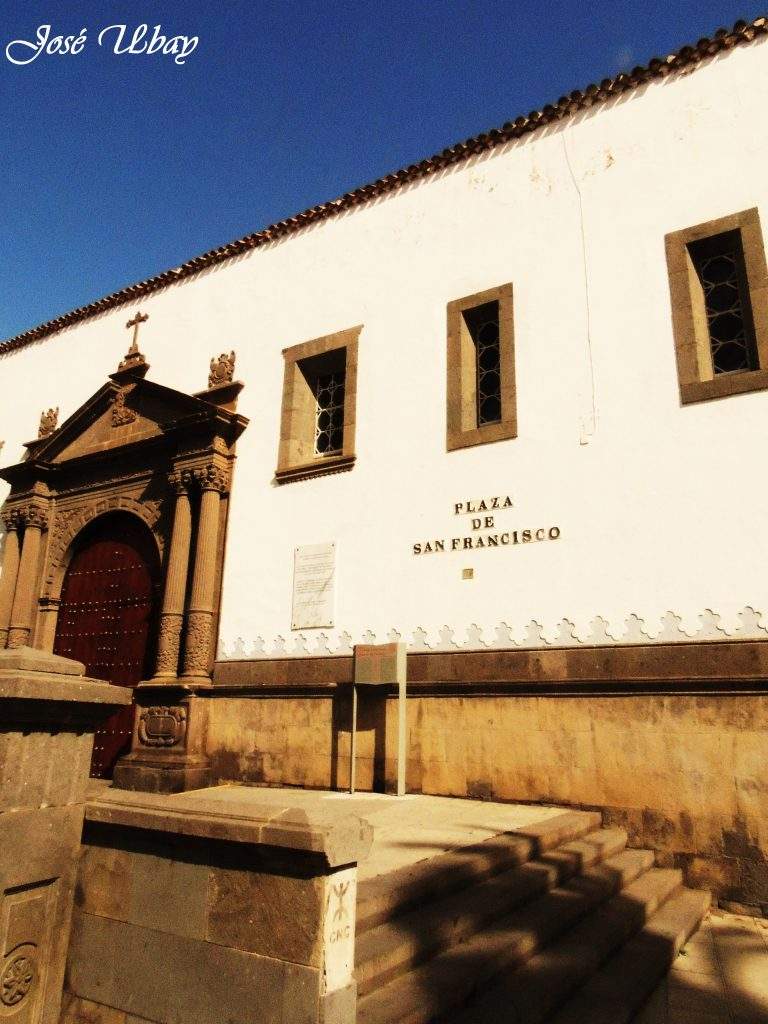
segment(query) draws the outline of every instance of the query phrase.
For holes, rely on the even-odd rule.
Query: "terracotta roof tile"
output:
[[[755,39],[768,33],[768,17],[762,16],[750,22],[738,21],[731,29],[719,28],[712,37],[704,37],[693,46],[686,46],[664,58],[653,57],[646,66],[635,67],[629,74],[623,72],[573,92],[554,103],[447,148],[437,154],[324,203],[193,258],[181,265],[129,286],[53,319],[0,343],[0,355],[6,354],[69,326],[173,284],[202,270],[295,232],[309,224],[334,216],[346,209],[393,191],[406,184],[536,130],[544,124],[558,121],[646,83],[686,69],[690,70],[707,58],[736,46],[749,44]]]

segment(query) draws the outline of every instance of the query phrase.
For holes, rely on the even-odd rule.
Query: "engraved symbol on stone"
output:
[[[346,882],[333,885],[333,892],[338,900],[338,904],[333,916],[333,922],[346,919],[348,915],[348,911],[345,903],[345,899],[350,883]]]
[[[4,1005],[14,1007],[21,1003],[29,993],[33,986],[36,974],[35,962],[31,957],[24,955],[17,955],[8,961],[0,976],[0,1000]]]
[[[235,352],[233,351],[228,354],[223,353],[217,358],[212,358],[210,364],[210,371],[208,379],[208,387],[211,388],[222,384],[231,383],[233,379],[235,362]]]
[[[169,747],[178,744],[183,738],[186,727],[186,711],[183,707],[149,707],[141,713],[139,721],[139,740],[144,746]]]

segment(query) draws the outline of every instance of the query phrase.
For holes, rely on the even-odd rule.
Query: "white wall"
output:
[[[232,504],[221,636],[231,653],[248,652],[260,636],[268,654],[280,635],[294,651],[290,614],[294,545],[338,542],[336,630],[326,631],[335,650],[344,631],[356,642],[369,629],[382,641],[393,627],[408,639],[421,628],[433,646],[447,624],[458,643],[476,645],[475,623],[489,642],[503,620],[520,642],[533,618],[551,640],[566,617],[584,640],[597,614],[619,638],[633,614],[656,636],[668,610],[693,634],[709,608],[733,631],[745,606],[768,614],[765,441],[768,430],[768,393],[747,394],[682,408],[679,401],[664,247],[665,233],[757,205],[768,230],[767,44],[757,43],[722,56],[696,72],[638,90],[622,100],[349,214],[7,356],[0,363],[0,432],[6,464],[20,457],[44,407],[60,405],[62,420],[104,381],[127,347],[126,315],[139,307],[151,315],[140,338],[154,379],[185,391],[203,388],[210,356],[235,347],[238,377],[247,383],[239,407],[252,421],[241,440]],[[356,464],[351,472],[275,486],[284,347],[362,323],[359,352]],[[514,284],[519,438],[449,453],[445,451],[445,303],[508,281]],[[560,540],[485,551],[413,556],[412,542],[472,532],[452,513],[455,501],[510,493],[516,506],[495,520],[504,529],[559,525]],[[464,567],[474,567],[474,580],[461,580]],[[317,649],[317,632],[307,632],[310,650]]]

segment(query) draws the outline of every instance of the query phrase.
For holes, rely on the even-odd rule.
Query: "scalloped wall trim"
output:
[[[266,640],[261,635],[250,641],[240,636],[220,641],[217,655],[218,661],[352,655],[354,644],[384,643],[405,640],[409,653],[471,651],[518,648],[613,646],[629,644],[700,642],[724,640],[751,640],[768,638],[768,617],[747,604],[732,621],[724,624],[719,614],[707,609],[698,615],[696,625],[684,624],[683,617],[669,610],[657,623],[650,625],[633,612],[622,623],[610,623],[599,614],[579,630],[572,620],[565,618],[546,627],[535,619],[517,630],[503,621],[487,631],[474,623],[459,631],[447,625],[431,634],[419,625],[408,634],[393,628],[376,634],[369,629],[356,638],[346,631],[325,632],[312,630]]]

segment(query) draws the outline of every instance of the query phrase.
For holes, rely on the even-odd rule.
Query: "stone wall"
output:
[[[80,859],[61,1024],[212,1024],[215,1020],[243,1024],[354,1024],[355,988],[351,976],[354,934],[356,859],[370,844],[370,829],[357,819],[314,819],[309,812],[260,806],[252,791],[243,800],[221,804],[213,793],[191,806],[178,797],[106,791],[88,807]]]
[[[688,681],[658,679],[679,670],[669,659],[656,665],[640,647],[631,652],[602,652],[580,685],[575,680],[582,670],[572,652],[533,652],[521,670],[530,681],[514,693],[517,660],[478,655],[471,669],[466,654],[449,662],[437,655],[409,660],[410,684],[408,789],[413,792],[484,799],[545,802],[603,809],[607,820],[627,826],[632,844],[656,849],[660,860],[684,867],[689,883],[710,887],[720,898],[768,904],[768,705],[762,683],[746,683],[750,660],[755,674],[761,671],[762,645],[712,645],[687,652]],[[209,749],[216,777],[260,784],[343,788],[349,773],[349,700],[344,688],[328,687],[319,658],[294,668],[293,675],[305,678],[300,687],[284,662],[282,691],[276,686],[280,668],[275,661],[265,671],[261,696],[258,684],[245,687],[240,697],[233,686],[212,701]],[[357,778],[360,789],[394,784],[396,701],[386,700],[386,728],[382,700],[360,704]],[[711,677],[727,671],[733,678],[725,684],[694,677],[707,671]],[[457,662],[475,677],[451,682]],[[329,659],[341,678],[348,672],[340,659]],[[241,677],[246,676],[249,663],[241,663]]]
[[[79,848],[94,732],[115,710],[131,701],[126,689],[85,677],[83,664],[23,647],[0,651],[0,1019],[19,1024],[57,1024],[72,910],[77,852]]]

